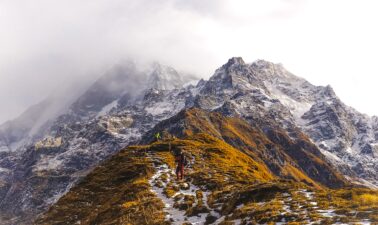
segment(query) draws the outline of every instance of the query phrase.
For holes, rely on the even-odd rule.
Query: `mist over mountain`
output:
[[[16,118],[29,107],[38,103],[64,86],[70,87],[73,83],[85,85],[74,89],[83,91],[106,71],[116,63],[128,58],[149,61],[156,60],[179,71],[186,71],[208,79],[214,70],[232,55],[241,55],[248,61],[263,58],[282,63],[295,73],[318,85],[331,84],[343,101],[360,111],[371,115],[378,114],[378,106],[368,103],[374,101],[377,94],[375,89],[377,69],[374,65],[377,51],[377,33],[370,27],[376,27],[377,16],[374,10],[376,6],[374,1],[346,1],[336,0],[331,3],[325,0],[313,1],[281,0],[256,1],[234,0],[210,0],[205,2],[196,0],[163,0],[154,2],[143,0],[97,0],[82,2],[71,0],[56,2],[45,0],[36,0],[32,2],[19,0],[5,0],[1,2],[0,47],[0,99],[2,109],[0,113],[0,124]],[[67,93],[73,92],[70,88]]]

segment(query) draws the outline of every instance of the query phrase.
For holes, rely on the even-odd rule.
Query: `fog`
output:
[[[71,96],[84,91],[86,87],[114,65],[127,59],[135,59],[139,61],[158,61],[182,71],[196,74],[206,79],[231,56],[242,56],[244,60],[250,62],[261,58],[283,64],[289,70],[319,85],[331,84],[340,97],[348,104],[365,113],[378,114],[378,106],[372,103],[378,95],[375,85],[378,68],[374,65],[378,50],[376,26],[378,19],[375,11],[376,5],[375,1],[339,0],[315,0],[311,1],[301,0],[166,0],[153,1],[141,0],[32,0],[0,0],[0,123],[18,116],[29,106],[39,102],[51,94]]]

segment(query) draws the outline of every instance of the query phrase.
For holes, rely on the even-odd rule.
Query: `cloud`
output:
[[[278,0],[256,1],[236,0],[232,1],[224,0],[211,0],[207,1],[193,0],[191,1],[179,0],[174,1],[174,6],[181,10],[186,10],[204,16],[211,17],[219,21],[229,23],[233,25],[242,23],[261,22],[261,19],[267,19],[269,20],[275,17],[289,17],[295,14],[307,1],[305,0]]]
[[[257,0],[161,0],[157,1],[137,0],[33,0],[1,0],[0,5],[0,122],[15,117],[30,105],[38,102],[62,87],[74,84],[80,87],[87,85],[113,65],[126,58],[135,58],[141,60],[155,60],[204,77],[209,77],[215,69],[232,56],[243,56],[247,62],[262,58],[276,62],[282,62],[287,68],[317,84],[331,84],[346,102],[365,112],[378,114],[378,109],[356,100],[369,95],[377,95],[371,88],[368,94],[364,88],[358,89],[363,95],[348,96],[348,90],[353,87],[354,74],[362,72],[358,77],[368,84],[375,83],[371,78],[377,71],[373,63],[378,48],[376,43],[377,35],[373,28],[376,24],[375,2],[351,0],[346,1],[276,0],[261,1]],[[342,75],[346,83],[341,83],[337,74]]]

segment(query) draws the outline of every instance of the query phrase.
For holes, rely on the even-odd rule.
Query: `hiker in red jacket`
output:
[[[176,155],[176,159],[175,160],[177,164],[176,171],[177,179],[179,180],[184,178],[184,167],[186,163],[186,159],[184,153],[181,151]]]

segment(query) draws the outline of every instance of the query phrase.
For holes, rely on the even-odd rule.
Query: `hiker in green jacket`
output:
[[[159,141],[161,139],[160,132],[158,132],[155,134],[155,138],[156,140],[154,141]]]

